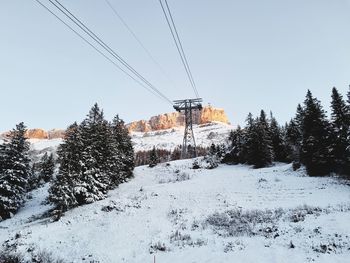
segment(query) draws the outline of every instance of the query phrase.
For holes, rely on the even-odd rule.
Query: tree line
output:
[[[311,176],[319,176],[326,175],[332,172],[344,175],[350,176],[350,90],[347,94],[347,100],[340,94],[336,88],[333,88],[331,98],[331,111],[330,118],[327,118],[326,113],[318,99],[313,96],[309,89],[303,104],[298,104],[295,116],[282,127],[271,113],[269,119],[262,109],[260,115],[255,118],[249,112],[246,122],[246,126],[242,128],[238,126],[236,130],[232,131],[229,136],[229,150],[222,162],[235,164],[244,163],[252,165],[256,168],[265,167],[271,165],[273,161],[282,162],[293,162],[294,170],[303,165],[306,167],[307,173]]]
[[[51,180],[48,201],[54,205],[53,213],[59,216],[65,211],[77,206],[89,203],[105,198],[108,191],[115,188],[121,183],[132,177],[134,166],[134,153],[130,137],[123,121],[117,116],[110,122],[105,120],[103,112],[96,103],[87,116],[80,124],[74,123],[68,127],[62,144],[57,149],[57,161],[52,154],[44,154],[39,163],[32,163],[29,157],[29,143],[25,137],[26,127],[23,123],[19,123],[2,145],[0,143],[0,221],[12,217],[22,205],[28,192]],[[58,169],[54,176],[56,162],[58,165]]]
[[[172,161],[179,160],[181,159],[182,146],[180,145],[171,150],[155,148],[157,147],[153,146],[152,150],[139,151],[135,152],[135,166],[150,165]],[[208,152],[208,147],[205,147],[197,146],[196,151],[197,149],[197,156],[205,156]]]

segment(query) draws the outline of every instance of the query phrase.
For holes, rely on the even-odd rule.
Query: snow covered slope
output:
[[[47,194],[47,186],[32,192],[33,197],[14,218],[0,223],[0,243],[9,240],[6,245],[14,245],[24,253],[45,249],[68,262],[148,262],[214,262],[349,262],[350,253],[350,187],[333,178],[313,178],[305,176],[303,172],[292,172],[290,165],[277,165],[270,168],[254,170],[246,166],[221,166],[215,170],[191,169],[191,160],[163,164],[154,168],[142,167],[136,168],[134,178],[110,193],[108,199],[70,211],[57,222],[34,218],[51,207],[41,204]]]
[[[167,130],[148,132],[144,133],[140,132],[134,132],[131,134],[134,145],[135,151],[146,150],[151,150],[155,145],[157,149],[162,149],[173,150],[177,146],[182,145],[184,129],[183,127],[181,128],[176,128]],[[196,142],[198,146],[209,147],[212,143],[216,144],[220,144],[226,141],[228,137],[230,131],[234,129],[234,127],[230,125],[218,122],[211,123],[199,125],[194,125],[194,130]]]
[[[132,132],[131,135],[135,151],[142,151],[151,150],[154,146],[159,149],[163,149],[172,150],[176,147],[183,144],[182,143],[184,128],[177,128],[166,130],[157,131],[142,133],[144,132]],[[209,124],[195,125],[194,129],[197,146],[209,147],[212,143],[219,144],[227,140],[229,133],[234,127],[230,125],[218,122],[208,123]],[[46,152],[54,152],[62,141],[62,139],[30,139],[31,144],[32,156],[40,155]]]

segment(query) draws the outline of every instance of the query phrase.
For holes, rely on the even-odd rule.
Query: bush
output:
[[[210,216],[206,219],[206,223],[213,227],[216,232],[220,235],[235,236],[243,236],[266,235],[277,231],[275,225],[280,218],[282,217],[283,213],[283,209],[271,210],[257,210],[243,211],[239,209],[235,209],[220,213],[216,213]],[[268,224],[270,226],[265,226]]]
[[[165,243],[163,243],[159,241],[155,243],[153,243],[151,244],[149,250],[150,254],[156,253],[158,251],[165,252],[170,250],[166,247]]]
[[[18,253],[6,251],[1,251],[0,254],[0,263],[22,263],[23,261],[24,260],[22,255]]]
[[[173,183],[180,182],[188,180],[192,179],[191,178],[190,174],[189,174],[185,172],[181,172],[178,170],[177,169],[174,173],[174,176],[168,177],[170,176],[167,176],[164,178],[159,179],[159,183],[163,184],[164,183]]]
[[[220,163],[221,162],[217,156],[213,155],[209,155],[205,157],[204,157],[203,161],[204,163],[202,167],[206,169],[214,169],[218,167]]]

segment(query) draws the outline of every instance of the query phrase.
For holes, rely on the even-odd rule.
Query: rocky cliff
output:
[[[144,120],[136,121],[128,124],[128,128],[130,132],[144,132],[161,130],[168,129],[176,127],[184,126],[184,117],[182,113],[176,112],[168,113],[152,117],[148,121]],[[202,124],[214,122],[220,122],[228,124],[229,121],[224,110],[223,109],[215,108],[210,106],[206,106],[200,111],[195,111],[193,116],[194,124]]]
[[[50,139],[63,138],[64,136],[64,130],[57,129],[49,130],[51,131],[46,131],[42,129],[28,129],[25,134],[27,138],[32,139]],[[0,138],[5,138],[9,136],[10,134],[10,132],[6,132],[1,134],[0,133]]]
[[[184,126],[184,117],[182,113],[176,112],[172,112],[152,117],[148,120],[143,120],[132,122],[127,125],[129,132],[145,132],[162,130],[169,129],[176,127]],[[193,115],[194,124],[204,124],[214,122],[220,122],[224,123],[229,124],[229,121],[224,110],[223,109],[215,108],[210,106],[206,106],[200,111],[195,111]],[[57,129],[46,131],[42,129],[29,129],[26,134],[27,138],[32,139],[50,139],[63,138],[65,131]],[[8,136],[10,132],[6,132],[0,135],[0,139],[2,137],[4,138]]]

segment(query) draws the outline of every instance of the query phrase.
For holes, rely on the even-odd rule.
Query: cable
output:
[[[147,85],[158,94],[166,100],[172,105],[172,101],[169,99],[155,87],[146,79],[131,66],[120,56],[111,48],[103,41],[92,31],[80,20],[75,16],[57,0],[54,1],[60,6],[58,6],[51,0],[48,1],[52,4],[68,18],[87,34],[103,48],[121,63],[129,70],[139,78]]]
[[[185,61],[191,78],[193,85],[194,90],[197,97],[198,99],[199,95],[198,90],[197,90],[195,82],[193,78],[193,76],[188,63],[187,58],[184,51],[181,41],[181,40],[178,33],[173,17],[168,4],[167,0],[165,0],[166,5],[175,31],[178,41],[180,45],[181,50]]]
[[[192,87],[197,98],[199,97],[199,94],[190,69],[180,38],[172,15],[169,6],[167,2],[167,0],[165,0],[166,8],[169,14],[169,18],[162,1],[163,0],[159,0],[163,13],[165,17],[172,36],[179,54],[183,65],[187,74],[189,80]]]
[[[186,65],[182,55],[181,52],[179,45],[177,41],[174,33],[169,20],[165,10],[163,6],[163,3],[159,0],[161,6],[166,19],[168,25],[174,41],[177,49],[180,55],[181,60],[186,72],[190,82],[191,86],[193,86],[192,80],[191,79]]]
[[[172,103],[166,96],[162,94],[158,91],[158,92],[151,87],[150,87],[133,76],[117,64],[109,57],[100,50],[93,44],[91,43],[83,36],[57,15],[48,7],[39,0],[35,0],[35,1],[50,13],[54,16],[67,27],[86,43],[90,46],[97,52],[101,55],[116,67],[144,88],[146,89],[154,95],[168,102]],[[51,1],[50,2],[53,4]]]
[[[115,15],[125,27],[138,43],[152,61],[158,68],[161,72],[169,81],[173,83],[173,80],[171,80],[166,72],[160,64],[154,57],[151,53],[145,46],[142,42],[137,36],[136,34],[130,27],[113,6],[109,0],[105,0],[106,3],[113,12]]]

